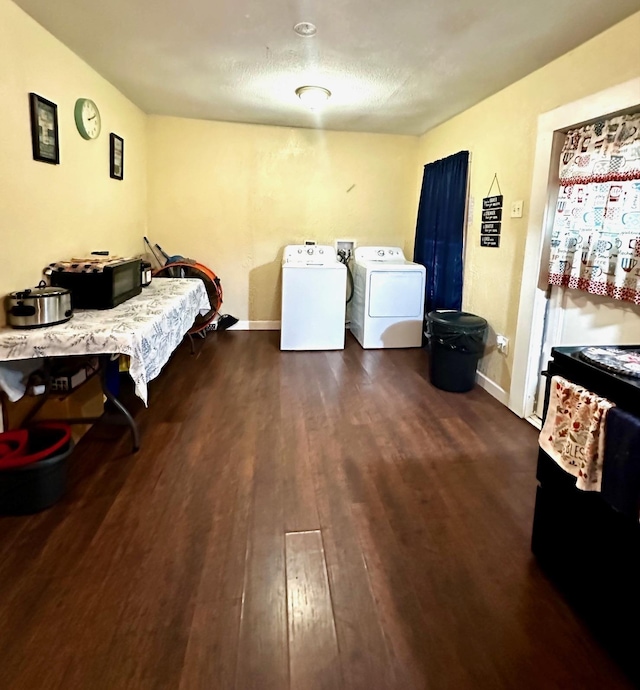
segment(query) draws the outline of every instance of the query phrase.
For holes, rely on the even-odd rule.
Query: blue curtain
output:
[[[436,309],[460,309],[462,300],[463,237],[466,205],[469,152],[463,151],[444,159],[425,165],[417,221],[414,250],[414,260],[426,267],[426,287],[425,314]]]

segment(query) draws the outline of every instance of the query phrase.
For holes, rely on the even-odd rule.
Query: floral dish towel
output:
[[[576,477],[576,485],[579,489],[587,491],[601,491],[601,486],[605,436],[605,421],[607,413],[614,404],[559,376],[554,376],[551,381],[549,405],[545,422],[539,437],[539,446],[566,471]]]

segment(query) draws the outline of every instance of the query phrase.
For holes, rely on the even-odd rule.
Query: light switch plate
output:
[[[524,200],[513,201],[511,208],[511,214],[510,214],[512,218],[521,218],[523,215],[523,210]]]

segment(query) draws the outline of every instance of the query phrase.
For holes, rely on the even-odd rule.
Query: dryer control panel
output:
[[[355,261],[390,261],[397,262],[405,260],[403,250],[399,247],[375,246],[365,246],[361,247],[357,247],[355,251]]]

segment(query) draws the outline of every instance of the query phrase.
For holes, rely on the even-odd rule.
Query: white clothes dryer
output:
[[[284,248],[282,264],[282,297],[280,350],[323,350],[344,349],[345,341],[346,286],[347,274],[346,265],[338,261],[334,247],[322,245],[290,245]]]
[[[398,247],[356,247],[353,274],[354,282],[354,293],[351,305],[351,331],[363,348],[401,348],[418,347],[422,346],[426,272],[424,266],[405,259],[403,251]]]

